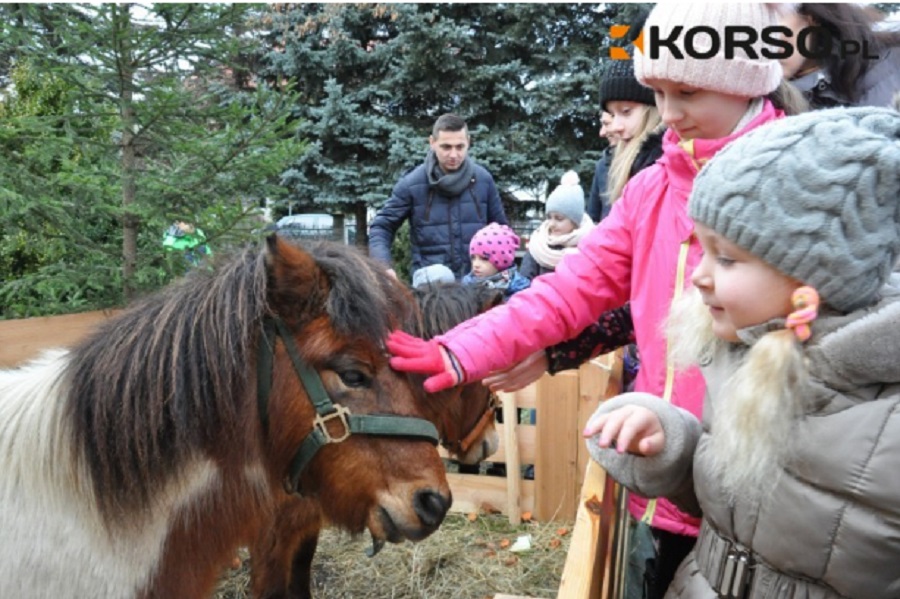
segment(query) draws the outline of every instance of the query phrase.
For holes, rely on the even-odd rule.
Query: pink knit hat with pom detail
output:
[[[781,65],[777,60],[763,57],[760,52],[764,45],[759,40],[764,28],[778,25],[780,16],[786,10],[773,3],[740,3],[724,2],[716,3],[663,1],[656,4],[646,20],[644,27],[645,45],[651,27],[658,27],[659,39],[669,39],[676,25],[683,28],[674,43],[684,56],[680,59],[675,57],[665,45],[659,45],[659,57],[653,60],[638,49],[634,54],[635,77],[645,86],[648,79],[662,79],[721,93],[750,98],[765,96],[777,88],[783,76]],[[685,38],[688,31],[696,27],[711,28],[718,33],[720,50],[715,56],[701,59],[694,58],[684,52]],[[757,33],[758,41],[752,45],[759,58],[751,59],[742,48],[735,48],[734,58],[725,58],[725,26],[739,26],[750,27]],[[693,47],[703,53],[713,46],[708,33],[699,33],[693,36]]]
[[[470,255],[477,255],[487,259],[499,271],[507,270],[514,262],[516,251],[519,247],[520,239],[509,226],[495,223],[491,223],[478,231],[471,240],[469,251]]]

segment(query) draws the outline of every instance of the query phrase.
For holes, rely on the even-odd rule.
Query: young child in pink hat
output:
[[[472,238],[469,248],[471,263],[471,272],[463,277],[462,282],[468,285],[482,285],[490,288],[503,290],[505,298],[530,286],[530,280],[518,272],[515,260],[520,241],[518,236],[509,226],[492,223],[479,230]]]

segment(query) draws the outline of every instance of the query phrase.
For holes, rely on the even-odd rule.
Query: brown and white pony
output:
[[[251,585],[255,599],[311,599],[312,564],[321,528],[329,524],[340,526],[323,515],[320,498],[280,493],[277,511],[250,547],[251,563]],[[442,444],[452,457],[465,464],[477,464],[498,450],[499,440],[494,424],[495,397],[482,383],[473,383],[431,395],[427,405],[433,409],[427,416],[438,427]],[[462,286],[458,283],[432,286],[413,290],[419,309],[418,316],[405,327],[408,331],[428,339],[502,302],[502,292],[481,287]],[[382,546],[376,540],[368,555],[374,555]],[[417,384],[421,386],[422,378],[416,378]]]
[[[406,322],[415,305],[406,289],[382,275],[384,270],[350,247],[325,242],[302,249],[271,236],[262,250],[248,250],[211,271],[200,270],[113,318],[72,351],[54,351],[18,369],[0,371],[0,598],[204,598],[210,595],[224,563],[272,517],[276,492],[286,482],[305,495],[317,497],[326,518],[353,532],[368,530],[378,542],[423,539],[440,525],[451,500],[433,424],[425,420],[434,410],[407,377],[390,370],[382,341],[389,331]]]

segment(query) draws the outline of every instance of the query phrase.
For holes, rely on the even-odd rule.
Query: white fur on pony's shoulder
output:
[[[63,374],[69,352],[52,351],[17,369],[0,371],[0,596],[21,599],[81,599],[85,597],[135,597],[155,572],[170,523],[166,516],[195,501],[197,496],[208,492],[218,479],[216,470],[208,460],[198,458],[165,485],[149,513],[138,515],[125,530],[106,528],[95,505],[89,473],[82,458],[73,451],[72,431],[66,420],[67,410]]]

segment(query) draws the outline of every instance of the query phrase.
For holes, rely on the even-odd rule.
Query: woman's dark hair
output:
[[[826,69],[831,78],[831,84],[836,92],[854,102],[859,99],[859,87],[857,83],[873,64],[872,60],[867,58],[861,53],[841,56],[840,43],[844,40],[852,40],[858,43],[871,54],[878,55],[883,51],[893,46],[900,45],[900,33],[892,31],[875,32],[872,27],[878,17],[863,7],[848,3],[802,3],[797,5],[797,13],[809,18],[812,25],[821,27],[829,32],[832,41],[830,54],[819,62]],[[812,41],[816,43],[814,36]]]

